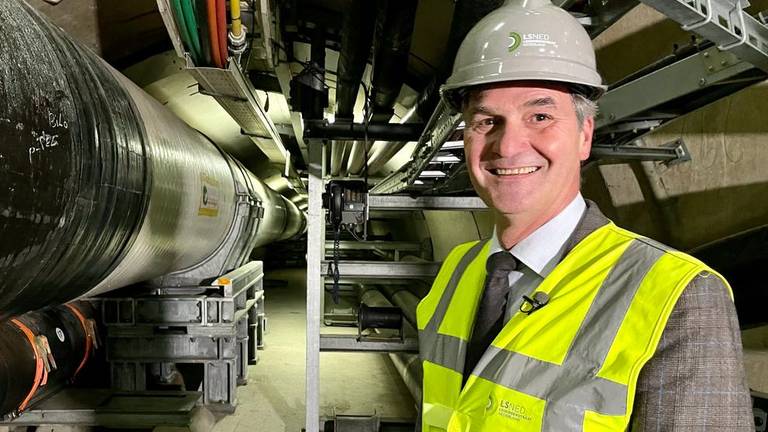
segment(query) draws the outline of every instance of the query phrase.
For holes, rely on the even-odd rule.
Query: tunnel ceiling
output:
[[[268,114],[279,129],[299,175],[305,177],[307,151],[305,142],[295,136],[303,132],[290,117],[301,111],[305,120],[315,118],[335,122],[350,120],[361,123],[367,115],[372,123],[426,123],[434,111],[437,101],[436,89],[449,73],[458,44],[474,22],[501,4],[501,0],[391,0],[365,1],[340,0],[283,0],[259,2],[241,2],[253,11],[259,3],[270,6],[262,13],[269,17],[275,63],[243,59],[246,69],[263,102],[269,98]],[[608,84],[616,84],[661,61],[673,62],[706,49],[710,43],[680,29],[679,25],[649,7],[632,0],[589,1],[585,0],[554,0],[582,21],[596,44],[599,70]],[[64,0],[55,7],[42,0],[29,0],[69,33],[95,50],[115,66],[123,68],[172,49],[154,0],[140,0],[107,5],[103,0]],[[407,141],[385,143],[337,140],[327,149],[328,170],[334,177],[363,177],[367,159],[368,175],[373,184],[394,173],[413,158],[417,136]],[[429,155],[411,192],[450,194],[472,193],[463,164],[462,146],[449,143],[462,140],[460,129],[448,137],[448,145]],[[662,107],[664,116],[677,116],[710,102],[700,95],[690,100],[675,100]],[[764,74],[740,77],[741,87],[728,88],[724,95],[764,78]],[[281,73],[302,84],[292,91],[280,83]],[[618,142],[629,142],[646,131],[635,129],[618,137]],[[755,13],[768,7],[768,0],[753,1],[749,13]],[[264,157],[250,160],[253,166],[264,165]],[[250,25],[261,32],[265,30],[262,23]],[[365,111],[366,89],[370,104]],[[616,133],[612,131],[609,139],[616,141]],[[711,92],[713,99],[723,96]]]

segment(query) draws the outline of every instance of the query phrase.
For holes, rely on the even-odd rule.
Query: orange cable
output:
[[[208,28],[210,47],[211,45],[211,52],[212,60],[215,66],[221,68],[223,64],[220,53],[220,47],[218,41],[217,16],[216,0],[207,0],[206,5]]]
[[[91,353],[93,345],[93,341],[87,326],[86,318],[85,318],[80,310],[72,304],[69,303],[64,305],[65,306],[72,311],[73,315],[77,317],[80,322],[86,337],[86,343],[85,352],[83,357],[72,378],[76,377],[81,370],[85,365]]]
[[[41,355],[38,351],[35,339],[35,334],[24,324],[15,318],[10,321],[15,324],[24,334],[27,338],[33,350],[36,364],[35,367],[35,375],[32,387],[28,394],[19,406],[18,411],[20,412],[24,410],[42,383],[47,380],[47,375]]]
[[[217,24],[220,56],[222,68],[226,67],[227,59],[228,55],[227,50],[227,14],[225,0],[216,0],[217,8]]]

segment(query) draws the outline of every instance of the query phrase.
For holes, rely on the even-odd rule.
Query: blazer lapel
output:
[[[570,253],[576,245],[594,231],[610,222],[608,218],[602,214],[597,205],[592,200],[585,200],[587,207],[581,219],[570,238],[566,242],[566,247],[563,256],[564,257]]]

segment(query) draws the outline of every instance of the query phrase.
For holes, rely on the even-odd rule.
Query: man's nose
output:
[[[506,122],[497,132],[495,137],[493,151],[499,156],[503,158],[513,156],[522,150],[530,146],[530,138],[523,128]]]

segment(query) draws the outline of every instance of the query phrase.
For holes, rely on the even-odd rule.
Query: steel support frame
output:
[[[371,339],[361,338],[355,335],[324,334],[320,336],[320,350],[326,352],[379,352],[383,353],[392,352],[399,352],[418,353],[418,339],[413,337],[405,337],[402,341],[391,338],[385,338]]]
[[[430,118],[419,139],[411,161],[399,170],[378,183],[371,189],[371,193],[388,194],[400,192],[413,184],[420,174],[440,150],[443,144],[456,129],[460,122],[461,116],[453,111],[441,100]]]
[[[423,196],[413,197],[401,195],[369,195],[369,206],[370,210],[473,210],[486,210],[488,209],[484,202],[478,197],[431,196]]]
[[[309,155],[309,205],[307,219],[308,226],[307,243],[307,258],[306,347],[306,383],[305,404],[306,408],[305,427],[306,432],[319,432],[320,417],[319,408],[320,328],[323,309],[324,283],[321,263],[325,255],[324,247],[325,241],[325,221],[322,197],[324,190],[324,177],[325,173],[324,146],[322,140],[307,140]]]
[[[741,59],[763,70],[768,72],[768,28],[741,8],[749,2],[741,0],[640,0],[644,3],[652,7],[678,23],[687,31],[692,31],[717,44],[719,49],[731,51]]]
[[[692,160],[690,154],[682,138],[670,142],[658,147],[650,147],[633,144],[613,145],[598,144],[592,146],[591,156],[600,159],[601,164],[607,161],[615,160],[621,163],[631,160],[644,161],[657,161],[662,162],[668,165],[672,165]]]
[[[740,60],[733,54],[712,47],[608,91],[599,101],[599,112],[596,122],[596,130],[599,135],[602,129],[608,128],[622,121],[676,99],[700,90],[723,83],[753,68],[752,64]]]
[[[375,279],[379,278],[388,279],[432,279],[437,275],[441,263],[437,262],[422,262],[400,261],[396,262],[378,261],[339,261],[339,273],[346,278],[363,279]],[[326,269],[329,261],[322,261],[322,268]],[[323,275],[328,276],[324,271]]]

